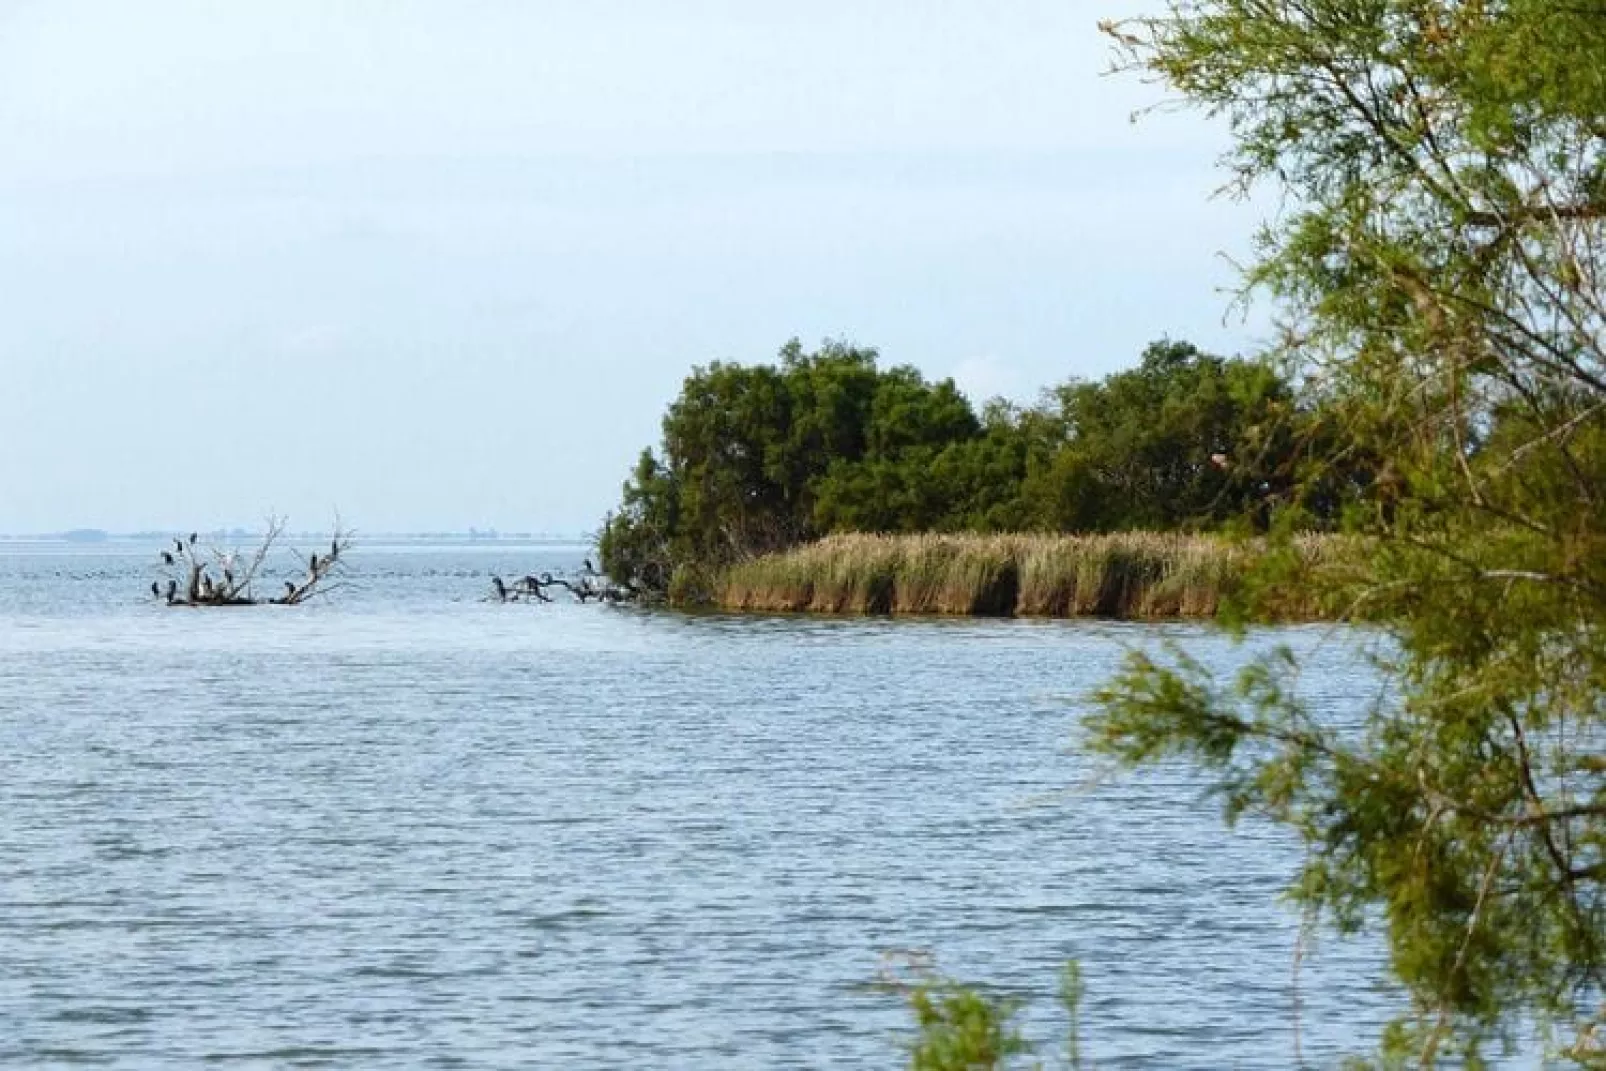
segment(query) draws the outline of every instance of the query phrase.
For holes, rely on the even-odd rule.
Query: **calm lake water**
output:
[[[0,1065],[427,1067],[896,1067],[910,1020],[899,998],[874,985],[884,952],[927,949],[944,971],[1026,998],[1026,1032],[1047,1047],[1064,1034],[1053,996],[1061,963],[1080,959],[1087,983],[1084,1048],[1100,1067],[1284,1068],[1294,1064],[1296,1004],[1306,1061],[1322,1067],[1367,1045],[1390,1008],[1377,940],[1323,938],[1295,972],[1298,920],[1277,896],[1301,858],[1285,835],[1252,820],[1229,832],[1185,766],[1110,779],[1073,747],[1078,713],[1127,648],[1175,638],[1210,665],[1229,669],[1247,655],[1207,629],[1080,622],[880,620],[696,616],[596,606],[486,604],[489,575],[578,568],[578,547],[357,548],[350,585],[317,606],[198,611],[163,608],[148,599],[155,550],[0,546]],[[1369,672],[1340,634],[1289,628],[1254,638],[1307,652],[1300,691],[1331,718],[1353,718],[1372,688]]]

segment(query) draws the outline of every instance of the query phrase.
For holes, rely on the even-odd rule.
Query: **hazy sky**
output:
[[[1191,114],[1128,121],[1158,90],[1102,75],[1109,56],[1095,22],[1150,7],[1141,0],[813,0],[809,4],[743,0],[396,0],[251,3],[0,0],[0,532],[250,524],[272,509],[304,528],[325,524],[335,509],[363,531],[490,527],[578,532],[593,528],[690,367],[713,359],[768,360],[787,338],[847,337],[935,377],[953,375],[976,400],[998,393],[1029,400],[1040,385],[1129,365],[1147,341],[1168,334],[1232,352],[1252,346],[1259,326],[1227,315],[1231,271],[1220,254],[1243,255],[1253,220],[1247,208],[1211,198],[1222,134]]]

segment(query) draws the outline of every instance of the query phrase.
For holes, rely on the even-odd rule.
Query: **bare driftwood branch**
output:
[[[639,593],[631,586],[617,583],[595,570],[589,558],[584,564],[583,570],[577,578],[554,577],[550,572],[526,575],[509,584],[493,574],[491,600],[499,602],[518,602],[523,601],[549,603],[553,601],[547,591],[560,587],[568,591],[578,602],[585,603],[592,600],[615,603],[635,600]]]
[[[283,582],[283,587],[275,596],[259,597],[255,590],[269,564],[270,556],[284,534],[285,518],[269,517],[257,547],[246,557],[236,549],[200,545],[198,532],[174,538],[172,548],[159,551],[163,579],[151,582],[150,593],[170,606],[207,607],[246,606],[262,604],[295,605],[335,588],[330,579],[342,569],[353,540],[350,532],[338,524],[326,551],[293,552],[303,568]]]

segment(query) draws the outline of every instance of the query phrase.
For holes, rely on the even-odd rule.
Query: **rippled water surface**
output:
[[[1299,858],[1284,835],[1250,821],[1229,832],[1186,767],[1093,782],[1094,766],[1071,746],[1082,696],[1113,669],[1125,647],[1176,638],[1214,667],[1237,664],[1245,654],[1205,629],[1068,622],[880,620],[693,616],[564,603],[502,606],[480,601],[491,573],[576,569],[582,551],[549,547],[359,548],[350,586],[314,607],[188,611],[142,601],[155,551],[0,548],[0,1065],[110,1062],[132,1066],[737,1067],[897,1067],[909,1019],[897,997],[873,985],[883,952],[929,949],[944,970],[1027,998],[1026,1031],[1048,1047],[1064,1030],[1051,998],[1060,964],[1079,958],[1088,984],[1083,1043],[1101,1067],[1290,1067],[1297,1003],[1305,1058],[1323,1067],[1365,1043],[1388,1006],[1375,942],[1326,940],[1295,969],[1298,921],[1276,898]],[[1327,631],[1286,630],[1255,638],[1308,651],[1301,692],[1334,718],[1355,712],[1368,690],[1365,666]]]

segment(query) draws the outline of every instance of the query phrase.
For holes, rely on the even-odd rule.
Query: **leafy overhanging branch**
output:
[[[1429,1065],[1450,1052],[1475,1062],[1485,1042],[1540,1021],[1558,1056],[1598,1064],[1606,951],[1606,642],[1606,76],[1606,2],[1527,0],[1178,0],[1161,15],[1108,26],[1123,67],[1159,81],[1230,126],[1234,144],[1225,162],[1240,193],[1269,184],[1289,210],[1263,230],[1245,288],[1276,300],[1283,320],[1284,359],[1318,395],[1345,452],[1376,461],[1371,496],[1350,506],[1345,524],[1376,549],[1346,575],[1301,575],[1270,555],[1244,613],[1285,583],[1317,584],[1332,605],[1386,637],[1394,692],[1349,733],[1316,723],[1288,694],[1294,665],[1274,659],[1227,688],[1186,660],[1136,660],[1100,696],[1090,738],[1123,764],[1182,758],[1210,769],[1232,815],[1252,811],[1295,829],[1312,848],[1292,895],[1342,927],[1383,919],[1394,968],[1414,1003],[1385,1039],[1385,1057]]]

